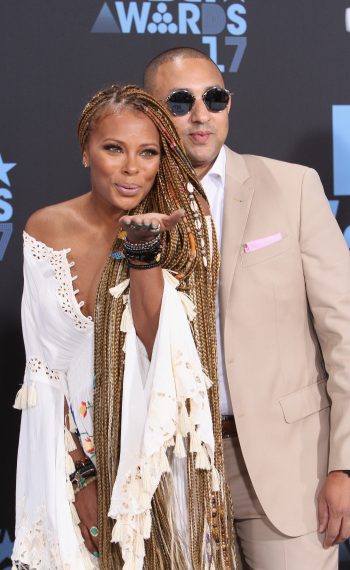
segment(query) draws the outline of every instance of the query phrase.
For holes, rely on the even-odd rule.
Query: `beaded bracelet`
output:
[[[145,253],[154,252],[158,249],[162,242],[162,238],[161,233],[154,238],[151,239],[151,240],[139,242],[130,242],[127,237],[124,240],[124,251],[131,253]]]
[[[161,258],[161,252],[159,251],[155,253],[139,254],[124,254],[124,260],[125,258],[128,263],[129,261],[130,260],[135,260],[147,263],[152,263],[154,262],[159,263]]]
[[[152,262],[144,264],[136,264],[131,261],[127,257],[126,261],[129,268],[137,269],[140,270],[144,270],[149,269],[160,266],[160,258],[158,261],[156,260]]]
[[[82,489],[87,487],[92,482],[97,480],[97,476],[95,475],[93,475],[86,478],[82,477],[78,484],[75,486],[74,490],[74,494],[75,494],[79,493]]]
[[[82,478],[86,478],[90,476],[96,476],[96,470],[94,465],[92,461],[88,458],[84,458],[79,460],[75,464],[76,469],[70,476],[70,480],[73,485],[79,485]]]
[[[154,261],[159,261],[162,249],[163,243],[160,235],[148,242],[136,243],[132,243],[125,239],[124,244],[123,254],[125,259],[136,259],[143,262],[150,263]]]
[[[140,268],[140,265],[133,264],[133,260],[141,261],[148,265],[142,267],[146,269],[157,266],[160,262],[163,245],[163,241],[161,235],[159,235],[147,242],[131,242],[125,237],[124,244],[123,255],[127,262],[129,267]]]

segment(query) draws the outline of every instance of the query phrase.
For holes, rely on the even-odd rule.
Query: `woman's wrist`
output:
[[[128,237],[124,238],[123,255],[129,267],[137,269],[150,269],[159,266],[161,262],[161,256],[163,245],[163,239],[161,234],[158,235],[147,240],[137,241],[130,241]]]
[[[78,493],[81,489],[85,487],[96,479],[96,469],[92,461],[88,457],[84,456],[75,462],[75,470],[70,476],[70,480],[73,486],[74,493]]]

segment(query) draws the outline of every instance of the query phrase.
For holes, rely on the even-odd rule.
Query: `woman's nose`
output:
[[[138,171],[138,168],[137,157],[130,156],[125,156],[125,159],[123,165],[123,171],[126,173],[133,174]]]

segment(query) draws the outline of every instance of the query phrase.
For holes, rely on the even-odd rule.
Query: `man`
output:
[[[145,88],[168,106],[187,152],[207,194],[221,246],[222,262],[219,288],[220,310],[218,326],[219,372],[222,413],[234,415],[238,435],[224,440],[225,468],[233,499],[237,532],[246,568],[256,570],[337,570],[337,545],[350,535],[350,427],[349,415],[350,387],[350,263],[348,249],[330,209],[316,172],[308,168],[254,156],[241,156],[223,146],[227,135],[230,98],[218,68],[204,53],[188,48],[178,48],[162,53],[148,65],[145,72]]]

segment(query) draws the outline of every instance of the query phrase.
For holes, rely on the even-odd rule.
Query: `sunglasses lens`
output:
[[[225,89],[219,88],[212,88],[205,93],[204,100],[205,104],[210,112],[219,112],[224,110],[227,106],[230,98],[230,94]]]
[[[193,105],[194,99],[191,93],[185,90],[180,90],[171,94],[167,100],[167,105],[169,110],[173,115],[177,116],[181,116],[189,113]]]

